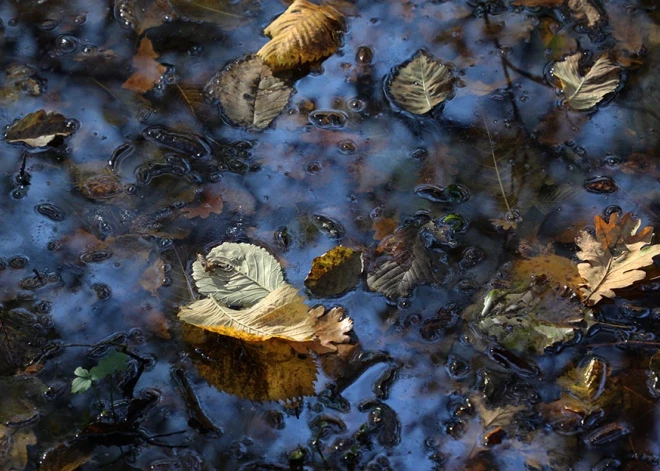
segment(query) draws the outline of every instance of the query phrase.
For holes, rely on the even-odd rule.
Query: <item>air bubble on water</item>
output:
[[[76,51],[79,45],[78,39],[73,36],[69,35],[59,35],[55,40],[55,50],[59,56],[59,54],[67,54],[72,53]]]
[[[55,29],[59,26],[59,22],[55,20],[51,19],[47,19],[37,26],[42,31],[51,31]]]
[[[366,65],[371,64],[374,58],[374,51],[371,47],[367,46],[361,46],[357,49],[355,59],[356,63],[362,65]]]

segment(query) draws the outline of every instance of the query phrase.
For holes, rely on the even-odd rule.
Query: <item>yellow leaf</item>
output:
[[[256,54],[274,69],[285,69],[320,60],[332,55],[337,49],[340,44],[340,34],[343,28],[344,15],[330,6],[322,6],[316,5],[306,0],[295,0],[286,11],[270,24],[265,30],[265,34],[272,38]]]
[[[162,75],[166,72],[167,68],[155,60],[160,56],[154,51],[151,40],[145,36],[141,41],[137,52],[133,59],[132,64],[134,72],[122,86],[122,87],[142,94],[152,89],[157,82],[161,79]]]
[[[585,75],[581,75],[579,68],[580,64],[581,53],[577,53],[567,57],[563,61],[555,63],[551,71],[552,75],[560,80],[565,102],[572,108],[576,110],[588,110],[600,102],[606,95],[615,91],[619,85],[621,69],[610,61],[606,55],[600,56],[591,68]]]
[[[638,233],[640,222],[634,222],[628,213],[620,219],[614,216],[608,225],[599,216],[595,216],[596,238],[584,230],[577,236],[576,241],[581,250],[576,256],[584,262],[578,265],[578,270],[585,281],[581,290],[586,305],[594,305],[605,297],[610,298],[615,297],[614,289],[626,288],[637,282],[645,279],[647,275],[642,269],[652,265],[654,257],[660,255],[660,245],[649,245],[653,235],[649,227]]]
[[[304,298],[298,294],[297,290],[288,284],[284,284],[247,309],[237,310],[225,306],[211,297],[197,301],[188,306],[181,308],[178,315],[181,320],[188,323],[219,334],[254,342],[277,338],[295,341],[309,341],[315,337],[314,321],[308,313],[309,308],[304,304]]]
[[[358,282],[363,269],[362,253],[343,246],[337,246],[321,256],[314,259],[312,263],[312,267],[310,272],[305,280],[305,285],[315,297],[329,297],[339,295],[354,287]]]

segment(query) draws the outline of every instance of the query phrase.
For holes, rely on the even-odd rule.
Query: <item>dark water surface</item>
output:
[[[205,85],[224,64],[257,51],[267,40],[262,30],[287,7],[283,1],[216,2],[232,15],[210,13],[206,21],[191,21],[165,12],[163,0],[0,0],[0,125],[7,126],[28,113],[45,108],[75,121],[76,132],[50,147],[37,150],[0,140],[0,314],[2,321],[1,420],[12,442],[0,442],[0,463],[10,469],[37,469],[46,452],[64,442],[62,458],[52,458],[43,469],[79,469],[224,470],[334,469],[405,470],[442,469],[519,470],[660,469],[659,363],[652,359],[658,350],[660,283],[650,282],[598,310],[603,326],[572,345],[525,358],[539,366],[535,374],[498,363],[480,345],[460,311],[484,297],[483,288],[524,255],[521,246],[550,247],[560,255],[573,258],[576,232],[593,226],[593,216],[628,211],[660,230],[659,92],[659,16],[653,0],[597,2],[602,19],[594,29],[574,21],[567,6],[526,8],[506,2],[436,1],[356,1],[339,52],[301,74],[289,105],[267,130],[256,134],[228,125],[202,92]],[[442,286],[420,286],[408,299],[390,300],[368,289],[365,282],[338,299],[310,299],[309,304],[342,305],[353,320],[356,351],[344,362],[315,357],[286,359],[318,370],[314,396],[260,402],[270,354],[237,340],[216,337],[200,348],[176,316],[179,306],[195,299],[186,279],[195,256],[224,241],[256,243],[269,249],[283,265],[287,282],[302,290],[313,259],[340,243],[363,250],[372,262],[379,239],[376,227],[400,226],[412,218],[436,218],[459,213],[469,225],[446,252],[453,276]],[[430,116],[416,118],[391,108],[382,88],[392,68],[410,59],[420,47],[453,66],[460,83],[452,99]],[[542,409],[560,396],[557,378],[591,355],[603,360],[610,371],[607,387],[623,393],[617,405],[569,434],[556,429]],[[566,110],[549,71],[553,61],[579,50],[592,59],[607,51],[625,70],[621,90],[590,113]],[[100,383],[101,408],[94,392],[70,393],[75,367],[91,368],[117,344],[137,356],[121,386],[135,377],[133,416],[117,384]],[[143,37],[149,38],[166,72],[153,89],[141,94],[121,86],[133,72],[132,60]],[[477,404],[485,395],[500,412],[515,404],[527,407],[505,426],[507,435],[499,444],[484,442],[484,432],[494,431]],[[154,137],[163,128],[200,137],[187,153],[160,145]],[[309,115],[316,110],[342,112],[347,120],[341,128],[325,129]],[[420,185],[455,186],[452,199],[438,202],[423,198]],[[189,218],[189,209],[220,197],[224,207],[205,218]],[[489,220],[506,217],[508,203],[521,218],[514,230],[496,229]],[[217,369],[215,387],[203,377],[199,365]],[[27,458],[1,461],[17,449],[27,450]],[[492,155],[496,155],[506,202],[497,180]]]

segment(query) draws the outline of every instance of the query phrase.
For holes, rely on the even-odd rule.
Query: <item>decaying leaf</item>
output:
[[[593,322],[592,313],[580,304],[572,301],[565,290],[549,283],[541,277],[529,283],[523,284],[520,289],[500,290],[491,290],[484,298],[482,308],[476,319],[475,327],[484,336],[493,338],[508,349],[524,352],[530,351],[541,354],[549,347],[557,343],[563,343],[574,339],[577,329],[588,328]],[[465,318],[473,318],[478,306],[467,308]]]
[[[515,281],[525,281],[529,280],[534,276],[544,275],[551,281],[559,285],[564,286],[577,291],[582,281],[574,262],[571,259],[553,254],[541,254],[534,257],[518,260],[512,265],[512,276]]]
[[[239,339],[225,338],[189,325],[184,327],[184,340],[194,348],[192,356],[200,375],[216,388],[229,394],[255,401],[286,401],[313,395],[317,371],[316,364],[311,356],[301,354],[295,350],[286,341],[275,339],[258,343],[243,342]]]
[[[210,250],[206,257],[198,256],[198,260],[194,262],[192,275],[201,294],[213,297],[217,301],[228,305],[248,307],[253,305],[277,289],[285,286],[282,270],[278,261],[266,250],[255,245],[243,243],[224,243]]]
[[[650,245],[653,236],[652,228],[648,227],[637,233],[642,222],[632,220],[631,214],[627,213],[619,219],[617,214],[612,215],[608,225],[600,216],[595,216],[596,238],[586,231],[582,231],[575,240],[581,251],[576,255],[583,263],[578,264],[578,269],[585,282],[581,290],[586,305],[595,305],[604,298],[611,298],[615,297],[614,289],[626,288],[637,282],[646,279],[646,273],[643,268],[653,265],[653,257],[660,255],[660,245]]]
[[[37,316],[24,309],[14,309],[8,310],[0,309],[0,376],[8,376],[14,374],[18,369],[27,367],[40,357],[45,346],[48,333],[39,322]]]
[[[66,118],[62,115],[53,111],[40,110],[28,114],[21,119],[10,126],[5,136],[5,140],[10,143],[23,143],[31,147],[36,148],[44,147],[50,144],[58,137],[66,137],[71,135],[76,129],[76,125],[74,121]]]
[[[201,200],[197,206],[185,207],[180,210],[187,219],[192,219],[198,217],[202,219],[206,219],[212,214],[221,214],[224,207],[224,203],[221,196],[207,190],[202,190]]]
[[[146,291],[157,297],[157,291],[162,286],[165,281],[166,277],[164,269],[164,263],[161,258],[157,258],[153,263],[145,268],[140,279],[140,286]]]
[[[312,262],[312,267],[305,281],[305,285],[314,296],[319,297],[327,297],[338,296],[351,289],[357,284],[363,269],[363,262],[362,253],[340,245],[332,249],[321,256],[315,258]]]
[[[619,85],[621,69],[610,61],[606,55],[600,56],[585,75],[580,74],[580,65],[581,53],[577,53],[567,57],[563,61],[555,63],[551,71],[552,75],[560,80],[565,102],[572,108],[576,110],[588,110],[600,102],[606,95],[615,91]]]
[[[349,343],[350,338],[347,334],[353,329],[353,321],[345,315],[344,309],[340,307],[336,307],[327,312],[323,306],[319,306],[309,311],[309,315],[315,320],[315,327],[316,339],[312,344],[305,345],[311,350],[319,354],[333,353],[338,351],[337,345]]]
[[[295,0],[284,12],[265,29],[265,34],[272,39],[256,53],[274,69],[285,69],[292,68],[305,63],[319,61],[335,53],[340,44],[340,34],[343,28],[344,15],[329,5],[317,5],[306,0]]]
[[[251,56],[230,64],[217,73],[206,86],[205,91],[211,97],[218,99],[224,113],[229,120],[236,125],[256,130],[261,130],[267,127],[280,113],[286,106],[294,90],[282,80],[274,76],[270,67],[259,56]]]
[[[309,309],[304,303],[304,298],[298,294],[297,290],[288,284],[284,284],[270,293],[253,306],[242,310],[232,309],[220,303],[213,297],[205,298],[180,309],[178,316],[181,320],[188,323],[213,332],[250,341],[261,341],[273,338],[280,338],[298,342],[311,341],[315,335],[313,319],[308,314]]]
[[[0,423],[0,468],[4,470],[20,470],[24,469],[28,461],[28,455],[27,446],[34,445],[38,442],[33,430],[20,429],[16,429],[8,427]]]
[[[601,17],[600,13],[593,3],[593,0],[568,0],[568,5],[575,19],[579,21],[586,21],[587,25],[591,27],[597,24]]]
[[[386,86],[389,96],[394,99],[396,105],[413,114],[420,115],[427,113],[446,100],[453,91],[454,80],[450,68],[424,50],[419,50],[411,60],[395,69],[388,80]]]
[[[134,72],[124,83],[122,87],[136,92],[142,94],[152,89],[161,78],[167,69],[167,68],[155,60],[160,56],[154,49],[151,40],[144,36],[141,41],[137,52],[133,59],[132,64]]]
[[[451,278],[453,271],[445,262],[445,253],[440,249],[433,246],[437,243],[450,245],[447,229],[437,225],[435,221],[430,221],[420,227],[408,226],[401,227],[391,235],[381,241],[378,248],[379,252],[385,254],[377,260],[374,268],[370,270],[367,279],[369,289],[380,292],[391,298],[409,296],[417,285],[427,283],[442,285]]]

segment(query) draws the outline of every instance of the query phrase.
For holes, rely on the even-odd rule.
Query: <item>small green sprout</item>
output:
[[[77,376],[72,382],[71,389],[72,393],[82,393],[88,391],[94,382],[97,382],[117,371],[123,371],[128,369],[128,355],[116,351],[105,357],[99,361],[98,365],[89,370],[79,367],[73,372]]]

